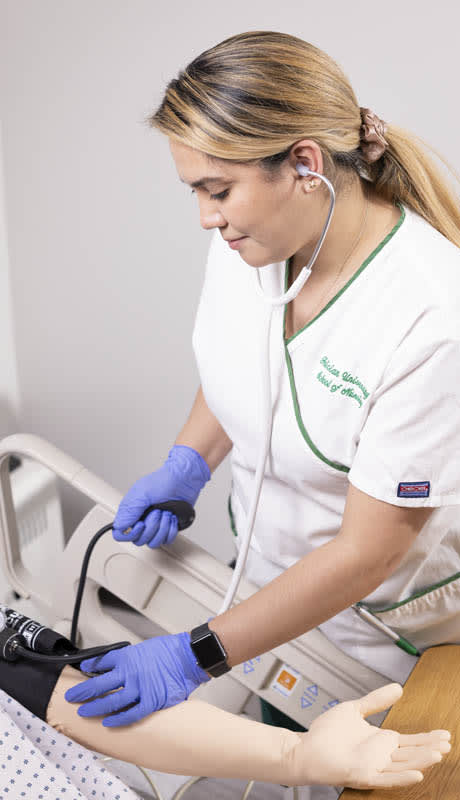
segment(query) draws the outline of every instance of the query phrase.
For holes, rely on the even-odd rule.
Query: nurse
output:
[[[120,503],[113,537],[140,546],[170,545],[177,533],[177,518],[158,509],[139,522],[148,505],[179,498],[193,504],[219,464],[231,452],[232,482],[228,508],[237,549],[246,523],[260,446],[261,372],[268,305],[258,290],[258,276],[266,294],[278,295],[290,287],[315,250],[329,210],[329,191],[319,178],[299,174],[299,164],[328,178],[336,191],[336,206],[329,229],[306,284],[292,302],[273,311],[269,345],[273,417],[271,442],[245,575],[260,588],[249,598],[191,632],[151,639],[85,663],[84,667],[99,674],[71,689],[65,696],[71,703],[89,700],[80,711],[86,716],[105,714],[104,726],[125,725],[185,699],[198,685],[317,626],[343,651],[392,680],[404,683],[417,658],[397,648],[386,635],[359,617],[351,606],[360,601],[421,650],[436,643],[460,640],[460,203],[418,139],[360,106],[342,69],[328,55],[306,41],[284,33],[251,30],[227,39],[200,55],[170,83],[150,124],[168,137],[179,179],[196,191],[201,227],[213,232],[192,340],[201,382],[192,410],[162,466],[136,482]],[[121,692],[99,696],[123,685]]]

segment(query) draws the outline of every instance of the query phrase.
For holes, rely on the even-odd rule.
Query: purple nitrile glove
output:
[[[154,637],[137,644],[118,649],[97,657],[81,661],[80,668],[86,672],[103,672],[70,688],[65,694],[65,699],[70,702],[92,701],[80,706],[77,713],[83,717],[110,715],[101,722],[106,727],[114,727],[132,723],[155,711],[175,705],[187,699],[191,692],[201,684],[210,680],[210,676],[198,665],[190,644],[190,633],[184,632],[178,634]],[[105,693],[120,690],[102,697]]]
[[[147,544],[152,548],[171,543],[177,535],[178,529],[177,518],[172,512],[158,509],[151,512],[144,521],[138,521],[146,509],[152,505],[173,500],[182,500],[194,505],[202,488],[211,476],[208,465],[199,453],[186,445],[173,445],[163,466],[151,473],[137,480],[129,490],[120,503],[114,522],[112,534],[116,541],[130,541],[139,546]],[[122,532],[131,527],[131,531],[126,534]]]

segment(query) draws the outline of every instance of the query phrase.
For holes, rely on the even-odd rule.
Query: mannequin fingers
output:
[[[443,754],[450,752],[451,748],[451,747],[450,743],[446,740],[440,740],[442,741],[438,743],[431,749],[435,749],[437,750]]]
[[[406,770],[401,772],[395,773],[384,772],[376,773],[372,777],[372,783],[365,786],[356,786],[356,788],[386,788],[406,786],[421,782],[424,776],[422,772],[418,770]]]
[[[444,740],[436,744],[432,744],[428,746],[408,747],[400,747],[392,753],[391,757],[393,762],[407,762],[422,755],[426,752],[438,752],[442,754],[450,752],[451,746],[449,742]]]
[[[432,742],[428,745],[419,745],[419,747],[398,747],[398,749],[393,751],[391,755],[391,760],[402,762],[410,761],[414,758],[417,758],[426,752],[433,753],[450,753],[451,747],[449,742],[444,740],[440,742]]]
[[[400,734],[400,737],[399,741],[400,747],[411,746],[432,746],[438,742],[443,741],[449,741],[451,737],[450,731],[441,729],[417,734]]]
[[[402,769],[407,770],[420,770],[425,769],[442,760],[443,755],[437,750],[432,750],[428,748],[415,748],[420,751],[406,760],[392,760],[391,764],[390,764],[381,771],[386,772],[400,772]]]
[[[364,717],[384,710],[395,703],[403,695],[403,690],[401,685],[397,683],[391,683],[377,689],[358,699],[353,701],[361,713]]]

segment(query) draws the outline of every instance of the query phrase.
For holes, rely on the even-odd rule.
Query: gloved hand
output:
[[[148,507],[157,503],[173,500],[182,500],[194,505],[202,488],[211,476],[209,468],[202,456],[192,448],[184,445],[173,445],[163,466],[151,473],[137,480],[122,499],[115,518],[112,533],[114,539],[118,541],[130,541],[139,546],[147,544],[152,548],[171,543],[177,535],[178,529],[177,517],[171,512],[158,509],[151,512],[144,521],[137,521]],[[130,527],[131,531],[126,534],[122,532]]]
[[[114,727],[132,723],[155,711],[175,705],[187,699],[191,692],[204,682],[210,681],[210,676],[198,665],[190,644],[190,633],[184,632],[179,634],[159,636],[81,662],[80,668],[86,672],[104,672],[74,686],[65,693],[65,699],[70,702],[92,701],[79,707],[78,714],[84,718],[120,712],[104,719],[102,723],[105,727]],[[103,697],[99,696],[116,689],[120,690]],[[135,704],[127,710],[122,710],[131,704]]]

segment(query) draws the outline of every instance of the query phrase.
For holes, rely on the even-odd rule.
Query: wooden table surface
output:
[[[443,645],[428,649],[423,654],[406,682],[402,698],[390,709],[381,727],[396,730],[401,733],[414,733],[447,728],[451,733],[451,751],[443,756],[443,760],[424,771],[424,780],[418,784],[401,788],[367,790],[345,789],[340,796],[340,800],[460,800],[460,645]]]

